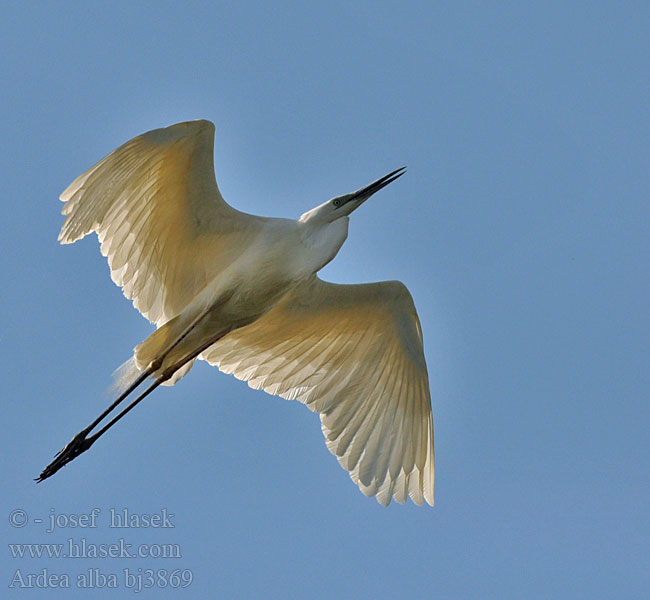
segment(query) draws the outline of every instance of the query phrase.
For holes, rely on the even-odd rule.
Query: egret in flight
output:
[[[393,498],[402,504],[409,496],[417,505],[434,503],[434,448],[432,410],[420,323],[410,294],[402,282],[392,281],[343,286],[321,280],[316,273],[333,259],[348,236],[349,215],[375,193],[405,174],[401,167],[357,191],[325,201],[296,220],[255,216],[236,210],[224,201],[218,188],[213,165],[214,124],[201,119],[150,131],[126,142],[74,180],[62,194],[64,221],[58,241],[68,245],[95,231],[114,280],[134,306],[158,328],[134,349],[133,357],[118,371],[119,397],[97,419],[74,437],[42,472],[37,480],[43,481],[92,446],[95,441],[159,385],[173,385],[189,371],[197,357],[267,393],[298,400],[319,413],[326,444],[364,494],[387,506]],[[93,434],[93,430],[145,381],[149,384],[137,398]]]

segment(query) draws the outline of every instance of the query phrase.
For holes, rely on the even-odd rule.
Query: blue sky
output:
[[[71,589],[10,589],[14,597],[85,598],[75,576],[94,568],[119,580],[115,597],[132,597],[123,572],[191,571],[189,590],[157,589],[168,597],[533,598],[639,598],[648,587],[648,415],[650,118],[648,96],[650,10],[646,2],[460,2],[334,3],[218,3],[5,3],[0,20],[3,212],[3,455],[3,586],[17,574],[69,574]],[[322,276],[337,283],[400,279],[410,288],[420,315],[431,382],[436,442],[436,507],[392,504],[387,510],[361,494],[324,445],[317,416],[301,405],[271,397],[201,363],[174,388],[159,390],[82,457],[40,486],[31,481],[57,450],[104,408],[112,371],[152,329],[112,283],[94,236],[68,248],[57,245],[61,191],[80,173],[127,139],[150,129],[193,118],[208,118],[216,124],[215,164],[221,191],[233,206],[257,214],[294,217],[335,195],[349,192],[404,164],[409,173],[365,204],[352,218],[349,240]],[[177,544],[181,558],[14,558],[7,544],[77,544],[83,538],[94,544]],[[110,509],[138,514],[173,513],[173,528],[109,528]],[[62,527],[46,532],[50,515],[88,514],[100,508],[96,528]]]

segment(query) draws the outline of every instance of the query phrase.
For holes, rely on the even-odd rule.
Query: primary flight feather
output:
[[[159,385],[171,385],[188,372],[197,357],[265,392],[301,401],[319,414],[327,445],[365,495],[375,496],[382,505],[411,498],[417,505],[434,501],[434,456],[432,411],[420,324],[412,298],[404,285],[394,281],[344,286],[320,280],[315,273],[333,259],[347,237],[349,214],[370,196],[405,173],[401,168],[353,193],[331,199],[294,220],[260,217],[237,211],[225,202],[218,189],[213,166],[214,125],[201,119],[151,131],[126,142],[80,176],[61,194],[66,217],[58,240],[67,245],[95,231],[111,268],[111,277],[140,312],[158,328],[138,346],[120,374],[123,392],[106,411],[74,438],[40,474],[40,482],[88,449],[102,434]],[[92,430],[145,380],[154,380],[136,400],[93,435]]]

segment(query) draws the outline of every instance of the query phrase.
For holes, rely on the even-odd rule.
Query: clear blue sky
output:
[[[3,511],[2,587],[18,572],[69,574],[71,590],[9,590],[12,597],[80,598],[75,577],[93,567],[118,577],[117,597],[134,597],[125,586],[124,569],[189,569],[194,577],[188,591],[162,590],[169,598],[635,598],[648,590],[649,483],[649,139],[650,8],[647,2],[331,2],[326,3],[228,2],[4,3],[0,20],[3,217],[2,221]],[[437,468],[435,508],[392,504],[387,510],[361,494],[324,446],[318,417],[299,404],[271,397],[201,363],[177,387],[158,391],[84,456],[41,485],[31,481],[57,450],[104,408],[112,371],[152,329],[111,281],[94,235],[73,246],[58,246],[60,192],[79,174],[123,141],[150,129],[197,117],[216,123],[215,166],[223,195],[236,207],[257,214],[293,217],[337,194],[346,193],[405,163],[409,173],[363,206],[352,218],[349,241],[322,276],[339,283],[399,279],[410,288],[422,321],[434,409]],[[88,543],[178,544],[182,558],[13,559],[8,543],[77,543],[84,537]],[[126,508],[134,514],[171,512],[174,528],[115,530],[108,526],[109,510]],[[52,512],[66,516],[89,513],[99,507],[97,528],[46,530]],[[7,519],[14,508],[26,511],[27,525],[13,528]]]

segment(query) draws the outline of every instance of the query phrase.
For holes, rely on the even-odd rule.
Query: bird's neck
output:
[[[302,241],[307,250],[309,266],[313,273],[317,272],[334,258],[347,238],[348,232],[349,217],[344,216],[332,222],[312,222],[308,221],[301,224],[300,232]]]

